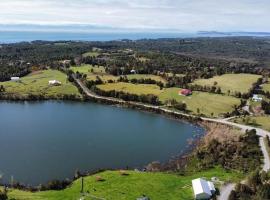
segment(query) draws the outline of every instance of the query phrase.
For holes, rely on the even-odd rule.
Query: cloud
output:
[[[0,24],[28,24],[49,25],[82,24],[113,27],[126,28],[155,29],[190,31],[207,30],[232,31],[270,31],[270,27],[268,24],[270,17],[270,5],[269,0],[175,0],[83,0],[64,0],[60,1],[46,0],[0,0],[0,6],[1,10],[0,15]]]

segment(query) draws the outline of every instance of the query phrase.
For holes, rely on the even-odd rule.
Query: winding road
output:
[[[259,143],[261,149],[263,154],[264,160],[264,162],[262,170],[267,171],[270,169],[270,163],[269,154],[265,145],[264,141],[264,137],[269,136],[270,138],[270,132],[267,131],[262,129],[253,127],[251,126],[243,125],[228,121],[233,118],[233,117],[225,119],[220,119],[208,118],[202,117],[201,119],[205,121],[212,122],[214,122],[224,124],[232,126],[239,128],[244,132],[247,130],[255,129],[258,136],[260,136]],[[131,105],[139,106],[145,108],[162,111],[166,113],[171,114],[179,115],[189,117],[197,117],[197,116],[184,113],[167,109],[160,106],[156,106],[137,102],[129,102],[119,99],[110,97],[106,97],[98,95],[92,92],[78,79],[74,76],[73,77],[77,83],[83,91],[88,97],[93,98],[99,100],[104,100],[119,104],[129,103]],[[220,195],[218,199],[221,200],[227,200],[231,192],[234,188],[235,184],[231,183],[224,186],[221,190]]]

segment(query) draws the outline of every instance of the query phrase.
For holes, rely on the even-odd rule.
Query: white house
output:
[[[253,101],[258,102],[262,101],[263,99],[264,98],[257,96],[259,95],[254,94],[252,98]]]
[[[50,80],[49,82],[49,86],[50,85],[56,86],[61,85],[61,82],[56,80]]]
[[[20,77],[11,77],[11,81],[18,82],[20,79]]]
[[[195,198],[195,199],[200,200],[206,199],[210,199],[212,195],[215,191],[214,184],[211,182],[205,180],[201,178],[196,179],[192,180],[192,185]]]
[[[136,74],[136,70],[132,69],[130,72],[130,73],[135,74]]]

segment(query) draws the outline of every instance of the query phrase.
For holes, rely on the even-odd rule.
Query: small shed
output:
[[[188,89],[183,89],[179,90],[178,94],[180,95],[187,96],[192,94],[192,91]]]
[[[11,77],[11,81],[18,82],[20,79],[20,77]]]
[[[49,85],[57,86],[61,85],[61,82],[56,80],[50,80],[49,83]]]
[[[260,97],[256,94],[254,94],[252,98],[253,101],[258,102],[262,101],[263,99],[264,98]]]
[[[192,185],[195,198],[195,199],[200,200],[206,199],[210,199],[212,195],[212,193],[209,186],[208,181],[205,180],[201,178],[196,179],[192,180]]]

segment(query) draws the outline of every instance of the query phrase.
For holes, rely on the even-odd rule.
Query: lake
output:
[[[92,103],[74,102],[58,102],[54,101],[34,102],[9,102],[1,101],[0,106],[0,172],[3,176],[3,182],[8,183],[12,179],[27,184],[36,185],[54,179],[72,178],[76,170],[85,171],[91,171],[103,168],[141,168],[153,161],[167,162],[173,156],[180,154],[188,149],[188,140],[192,138],[198,138],[204,134],[204,129],[200,127],[187,123],[169,119],[160,115],[123,108]]]

